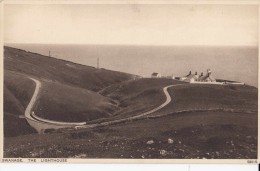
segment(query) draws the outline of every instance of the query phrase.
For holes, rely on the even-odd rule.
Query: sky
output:
[[[258,6],[248,5],[156,5],[89,5],[85,4],[77,5],[41,5],[37,4],[31,5],[17,5],[5,4],[4,9],[4,43],[28,43],[51,44],[107,44],[111,45],[115,44],[126,45],[203,45],[224,46],[254,46],[258,45]]]

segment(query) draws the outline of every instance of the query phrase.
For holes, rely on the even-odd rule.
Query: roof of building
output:
[[[183,77],[182,76],[183,81],[191,81],[189,80],[193,79],[197,81],[213,82],[214,82],[217,80],[211,76],[211,71],[210,69],[207,70],[207,74],[205,75],[204,76],[202,72],[201,75],[198,75],[196,71],[195,74],[192,74],[190,70],[189,74]]]
[[[214,82],[217,80],[210,75],[208,73],[207,75],[199,77],[198,80],[199,81],[209,81]]]
[[[186,76],[185,77],[184,81],[188,81],[192,79],[193,77],[195,80],[199,78],[199,75],[195,74],[189,74]]]
[[[152,76],[156,76],[160,73],[154,73],[156,72],[152,73]]]

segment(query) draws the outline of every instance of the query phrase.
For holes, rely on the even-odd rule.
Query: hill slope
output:
[[[19,118],[19,115],[24,115],[24,112],[31,98],[35,88],[35,83],[28,77],[32,77],[38,80],[43,84],[34,110],[36,115],[40,116],[47,119],[61,121],[86,121],[109,117],[117,108],[112,100],[102,96],[94,92],[102,89],[107,86],[136,78],[137,76],[125,73],[95,68],[53,58],[9,47],[4,47],[4,96],[5,136],[15,136],[34,132],[24,119]]]
[[[178,81],[170,79],[160,78],[150,79],[152,78],[146,78],[142,79],[134,80],[126,82],[125,82],[121,84],[109,87],[109,88],[102,92],[102,94],[111,98],[115,100],[118,100],[120,104],[119,107],[123,107],[121,111],[117,112],[117,116],[122,114],[125,116],[130,115],[130,113],[136,113],[151,110],[151,109],[156,107],[163,103],[165,99],[165,96],[163,92],[163,88],[166,86],[174,84],[185,84],[185,83]]]
[[[171,79],[161,78],[144,78],[140,79],[132,80],[110,86],[100,92],[101,94],[114,100],[119,108],[113,115],[112,117],[105,119],[97,120],[100,121],[116,119],[128,117],[138,115],[144,112],[149,111],[159,106],[164,102],[166,98],[163,92],[163,88],[169,85],[178,84],[185,84],[187,83]]]
[[[52,82],[42,81],[42,85],[39,97],[36,103],[35,109],[35,113],[40,117],[48,119],[57,121],[74,122],[84,122],[101,118],[106,118],[110,116],[117,108],[112,100],[92,91],[62,84],[56,82]]]
[[[170,115],[153,119],[147,119],[113,125],[108,127],[91,129],[69,132],[40,135],[28,135],[6,139],[5,144],[4,157],[19,157],[64,158],[105,158],[140,159],[144,158],[157,159],[165,158],[174,159],[200,159],[204,158],[227,159],[255,159],[257,155],[257,114],[250,114],[222,112],[200,112],[196,113],[191,113],[175,115]],[[154,143],[148,144],[149,141]],[[169,143],[169,139],[173,140]]]
[[[77,87],[88,89],[94,91],[102,90],[101,89],[110,85],[135,78],[136,76],[130,74],[119,72],[103,69],[97,69],[93,67],[77,64],[71,62],[53,58],[17,49],[9,47],[4,47],[4,69],[7,70],[14,71],[37,77],[38,78],[46,79],[59,82],[63,84],[68,84]]]
[[[153,114],[155,115],[168,114],[183,111],[187,111],[210,110],[220,109],[230,111],[240,111],[253,113],[257,113],[258,107],[258,89],[254,87],[249,86],[235,85],[207,85],[189,84],[185,84],[187,85],[178,86],[170,88],[169,91],[170,95],[175,98],[170,104],[160,111]]]
[[[203,85],[189,84],[169,79],[145,79],[129,80],[131,76],[123,75],[125,79],[117,78],[112,70],[105,74],[97,74],[106,71],[79,65],[62,61],[44,57],[18,50],[10,49],[5,61],[9,69],[5,69],[5,132],[15,128],[28,131],[16,133],[21,136],[4,138],[4,157],[65,157],[74,158],[78,157],[89,158],[190,158],[253,159],[257,157],[257,133],[258,127],[257,123],[258,113],[257,89],[249,86],[237,86]],[[30,133],[30,130],[26,128],[25,121],[17,116],[23,113],[29,98],[33,92],[34,84],[26,77],[34,77],[40,80],[43,84],[35,110],[37,115],[58,120],[99,122],[137,115],[160,105],[166,99],[161,88],[171,84],[182,84],[168,89],[173,100],[166,107],[149,116],[133,121],[127,121],[113,125],[79,130],[60,130],[42,135],[35,134],[27,135],[21,135]],[[111,85],[98,93],[93,92],[103,89],[107,85]],[[91,76],[85,80],[84,74]],[[213,109],[228,109],[226,110],[211,110]],[[14,135],[9,132],[9,137]],[[22,57],[18,56],[21,51]],[[38,58],[43,61],[37,62]],[[64,67],[75,68],[70,69]]]
[[[33,133],[37,132],[31,127],[30,127],[26,120],[23,118],[19,118],[19,115],[24,115],[24,113],[25,109],[29,102],[34,91],[35,86],[34,82],[30,80],[19,74],[13,73],[14,72],[5,71],[4,74],[4,136],[14,136],[32,133]]]

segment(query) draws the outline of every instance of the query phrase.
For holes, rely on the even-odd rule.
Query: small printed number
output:
[[[257,163],[257,160],[247,160],[247,163]]]

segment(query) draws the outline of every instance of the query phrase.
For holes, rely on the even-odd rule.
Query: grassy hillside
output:
[[[114,101],[110,99],[92,91],[47,80],[40,80],[42,84],[38,99],[34,108],[36,115],[48,119],[57,121],[80,122],[109,117],[117,108]],[[11,71],[6,70],[4,76],[4,126],[5,136],[16,136],[35,132],[28,124],[24,118],[19,118],[19,115],[24,115],[24,112],[35,90],[35,83],[29,79],[27,75]]]
[[[155,113],[155,115],[159,114],[163,114],[172,113],[185,110],[189,111],[196,110],[202,110],[221,109],[230,110],[241,111],[257,112],[258,108],[258,89],[250,86],[232,85],[220,86],[222,85],[208,85],[188,84],[172,87],[169,90],[170,96],[174,97],[171,103],[167,105],[164,109]]]
[[[17,102],[12,104],[16,104],[20,106],[20,108],[26,108],[34,92],[35,88],[35,83],[24,75],[18,74],[20,73],[11,72],[7,70],[5,70],[4,75],[4,85],[6,92],[5,96],[9,97],[10,95],[10,98],[4,98],[4,100],[12,99],[11,98],[10,94],[12,94],[15,99],[17,99]],[[10,110],[11,108],[6,106],[6,110]]]
[[[42,81],[42,85],[39,97],[36,103],[35,112],[38,116],[52,120],[58,121],[77,122],[82,122],[96,119],[109,117],[117,108],[112,100],[89,90],[79,88],[62,84],[56,82]]]
[[[63,133],[59,133],[40,135],[29,135],[6,139],[4,157],[63,157],[76,158],[80,157],[85,158],[143,158],[171,158],[180,159],[185,158],[189,159],[194,158],[205,158],[236,159],[257,158],[257,113],[252,114],[221,112],[197,112],[195,113],[190,113],[174,115],[170,115],[158,118],[141,120],[113,125],[108,127],[89,129]]]
[[[30,126],[24,118],[19,118],[19,115],[24,115],[24,111],[30,100],[35,88],[35,83],[24,76],[19,74],[7,71],[5,71],[4,74],[4,136],[14,136],[32,133],[35,133],[34,129],[30,127]]]
[[[4,47],[4,102],[5,124],[5,136],[13,136],[33,132],[25,120],[26,119],[19,119],[19,115],[24,115],[24,111],[32,96],[35,88],[35,83],[27,77],[33,77],[39,80],[42,84],[42,86],[35,110],[36,114],[47,119],[51,119],[61,121],[85,121],[109,117],[117,108],[112,100],[109,99],[91,91],[98,91],[110,85],[136,78],[136,76],[129,74],[91,67],[49,57],[9,47]]]
[[[95,91],[101,90],[103,88],[113,84],[132,79],[137,76],[129,74],[103,69],[97,69],[93,67],[77,64],[70,62],[29,52],[9,47],[4,47],[4,66],[6,70],[14,71],[34,76],[38,78],[42,78],[50,80],[57,81],[63,84],[66,84]]]
[[[8,113],[4,112],[4,137],[13,137],[23,135],[36,133],[36,131],[27,123],[26,119],[22,118],[19,118],[18,116]]]
[[[183,82],[175,80],[163,78],[142,78],[144,79],[133,80],[121,83],[122,84],[113,85],[103,90],[101,94],[107,96],[117,99],[121,100],[140,93],[148,89],[162,88],[168,85],[175,84],[184,84],[187,82]]]
[[[9,47],[4,47],[4,90],[5,136],[14,136],[22,134],[34,132],[24,119],[20,119],[18,115],[24,115],[25,109],[31,98],[35,88],[35,83],[26,77],[34,77],[43,83],[42,92],[36,107],[36,114],[45,118],[64,121],[86,121],[100,118],[107,117],[117,109],[111,100],[88,90],[98,91],[110,85],[135,78],[136,76],[129,74],[91,67],[49,57]]]
[[[141,79],[133,80],[124,82],[120,84],[112,85],[100,92],[103,95],[108,97],[112,99],[118,103],[119,110],[115,112],[113,117],[106,119],[105,120],[109,120],[117,118],[122,118],[137,115],[150,110],[161,105],[165,100],[165,96],[162,89],[166,86],[174,84],[184,84],[186,83],[170,79],[162,78],[143,78]]]
[[[155,159],[160,158],[172,158],[179,159],[184,158],[189,159],[193,158],[240,159],[253,159],[257,157],[257,132],[258,128],[257,123],[257,89],[249,86],[232,86],[202,85],[185,84],[168,89],[173,98],[173,102],[156,114],[170,114],[169,115],[132,121],[98,128],[69,131],[65,130],[43,135],[27,135],[9,138],[5,138],[5,144],[4,157],[39,157],[100,158],[151,158]],[[125,108],[134,111],[138,108],[138,99],[141,99],[139,103],[143,104],[144,99],[147,95],[147,101],[155,104],[160,102],[159,98],[154,98],[157,91],[153,90],[161,90],[165,86],[171,84],[177,84],[182,83],[173,80],[161,79],[142,79],[125,82],[120,85],[114,85],[102,91],[101,93],[118,101],[121,112],[124,109],[122,105],[127,100]],[[251,113],[243,112],[212,111],[198,112],[187,112],[176,114],[171,114],[180,110],[191,109],[191,110],[205,108],[211,109],[216,107],[234,109],[248,110],[252,111]],[[132,114],[122,113],[117,116],[124,116],[124,114],[130,115]],[[158,94],[164,95],[159,91]]]
[[[5,110],[3,110],[7,113],[11,113],[18,116],[19,115],[23,114],[24,108],[21,104],[20,101],[18,101],[14,95],[10,91],[5,85],[4,87],[4,106]]]
[[[258,128],[257,121],[258,90],[254,87],[237,85],[202,85],[190,84],[170,79],[155,79],[147,78],[131,80],[134,76],[127,74],[84,66],[15,49],[6,47],[5,51],[4,106],[4,129],[5,133],[4,144],[4,157],[44,157],[75,158],[79,157],[88,158],[220,158],[238,159],[243,158],[257,158],[257,132]],[[167,89],[173,99],[166,107],[146,118],[107,126],[88,129],[74,130],[63,129],[47,133],[42,135],[30,134],[34,132],[24,119],[19,118],[23,113],[35,89],[35,84],[27,77],[31,76],[38,79],[43,84],[34,110],[37,115],[49,119],[63,121],[80,121],[99,122],[137,115],[161,105],[166,100],[163,91],[163,87],[174,84],[178,85]],[[227,109],[217,111],[211,109]],[[208,110],[202,112],[197,110]],[[178,111],[187,111],[181,113]]]

